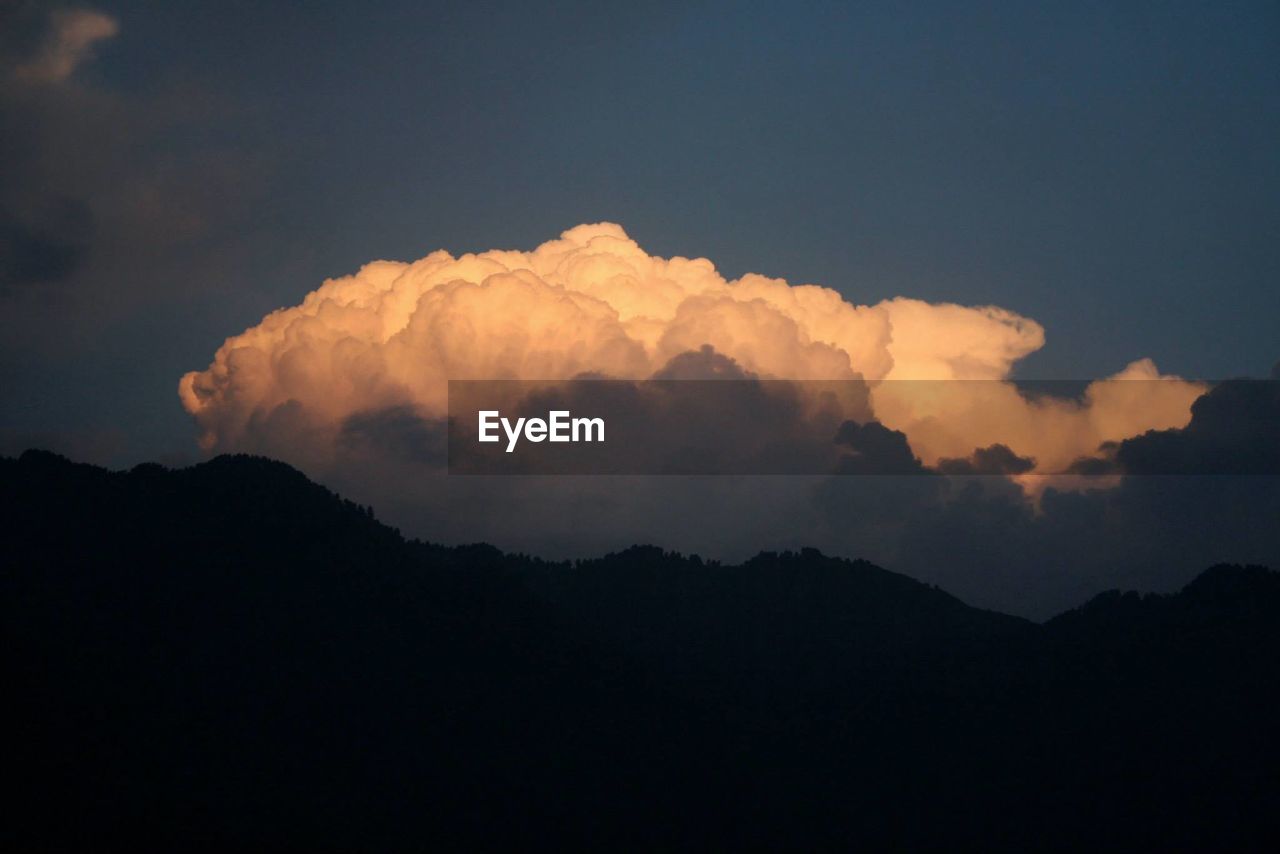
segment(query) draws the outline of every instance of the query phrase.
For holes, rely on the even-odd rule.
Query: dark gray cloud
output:
[[[93,214],[83,200],[64,198],[47,201],[43,210],[24,211],[0,209],[0,285],[17,286],[66,280],[83,265],[87,259],[93,226]]]
[[[1091,476],[1124,474],[1139,475],[1280,475],[1280,381],[1273,379],[1235,379],[1220,383],[1193,402],[1190,423],[1181,429],[1154,430],[1116,442],[1109,442],[1100,447],[1097,455],[1076,460],[1070,467],[1069,473]]]
[[[1191,422],[1181,430],[1152,431],[1121,441],[1115,451],[1115,459],[1121,472],[1138,475],[1280,475],[1280,380],[1237,379],[1221,383],[1193,403]]]
[[[911,450],[905,434],[900,431],[890,429],[875,421],[859,422],[851,420],[843,423],[837,432],[834,441],[836,445],[848,451],[840,460],[839,473],[850,475],[894,475],[922,473],[926,470]]]
[[[757,376],[745,370],[731,358],[719,353],[710,345],[703,345],[699,350],[682,353],[672,357],[666,365],[652,375],[652,379],[661,381],[680,380],[748,380]]]
[[[412,406],[403,405],[357,413],[350,416],[343,422],[337,441],[344,451],[358,455],[382,454],[438,469],[446,466],[448,434],[446,423],[440,419],[427,419],[418,414]]]
[[[985,448],[978,448],[967,458],[944,458],[938,461],[935,467],[941,474],[956,475],[1016,475],[1028,473],[1036,466],[1033,458],[1019,456],[1004,444],[995,444]]]

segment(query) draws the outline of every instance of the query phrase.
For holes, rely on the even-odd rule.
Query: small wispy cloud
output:
[[[117,19],[98,11],[89,9],[57,10],[50,17],[49,31],[43,43],[34,56],[14,69],[15,77],[26,82],[49,84],[62,82],[70,78],[78,68],[91,58],[97,43],[115,36],[120,31]]]

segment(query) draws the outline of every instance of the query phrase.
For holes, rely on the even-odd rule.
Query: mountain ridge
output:
[[[333,500],[398,536],[407,545],[418,545],[433,549],[487,550],[493,558],[505,558],[558,567],[587,565],[614,560],[628,560],[637,553],[647,560],[655,557],[686,562],[691,566],[749,570],[755,566],[780,560],[784,562],[795,557],[813,558],[848,569],[869,570],[906,581],[920,589],[934,591],[970,609],[1028,623],[1045,624],[1094,605],[1097,600],[1109,600],[1119,595],[1127,601],[1136,596],[1141,600],[1166,598],[1216,588],[1241,589],[1240,581],[1280,587],[1280,573],[1266,566],[1220,563],[1203,570],[1181,588],[1167,594],[1115,588],[1103,590],[1081,605],[1041,621],[1037,621],[970,604],[939,587],[884,568],[864,559],[830,556],[810,547],[780,551],[764,550],[737,564],[703,559],[694,553],[688,555],[651,544],[639,543],[593,558],[562,560],[542,558],[518,552],[506,552],[487,543],[462,543],[450,546],[404,537],[398,529],[378,521],[373,508],[346,499],[284,462],[254,454],[222,454],[188,466],[174,468],[153,462],[142,462],[126,470],[110,470],[95,465],[76,462],[62,455],[39,449],[29,449],[17,457],[0,457],[0,467],[18,465],[42,467],[61,466],[85,474],[149,478],[177,475],[210,485],[226,485],[218,477],[206,478],[208,474],[230,472],[238,477],[272,473],[280,475],[297,487],[309,491],[315,501]],[[254,497],[241,494],[232,494],[237,498]]]

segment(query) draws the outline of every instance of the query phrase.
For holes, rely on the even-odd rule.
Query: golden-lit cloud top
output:
[[[585,373],[636,379],[649,377],[682,354],[709,346],[757,376],[784,379],[855,379],[869,380],[876,414],[887,426],[905,431],[913,449],[926,463],[999,442],[1042,463],[1059,466],[1099,445],[1145,430],[1186,424],[1190,404],[1203,389],[1192,383],[1096,384],[1082,400],[1027,400],[1010,383],[955,383],[956,392],[921,395],[909,384],[881,380],[1003,380],[1018,360],[1044,345],[1044,331],[1037,322],[1001,308],[934,304],[900,297],[865,306],[851,302],[833,289],[751,274],[727,281],[708,259],[651,257],[613,223],[576,226],[530,252],[496,250],[457,257],[440,250],[412,263],[376,261],[350,276],[328,280],[295,306],[281,309],[224,343],[207,370],[185,374],[179,388],[183,405],[198,422],[205,449],[240,448],[255,425],[282,406],[302,407],[312,431],[336,430],[352,414],[408,406],[425,419],[446,415],[448,379],[566,379]],[[1143,360],[1126,368],[1122,378],[1159,379],[1155,365]]]

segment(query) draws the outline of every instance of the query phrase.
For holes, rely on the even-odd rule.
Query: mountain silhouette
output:
[[[31,450],[18,459],[0,459],[0,516],[5,547],[2,607],[8,809],[5,850],[300,848],[315,850],[741,848],[1119,849],[1240,850],[1271,847],[1280,811],[1275,713],[1280,690],[1280,575],[1260,567],[1214,566],[1175,595],[1107,592],[1043,625],[970,607],[943,591],[863,562],[830,558],[812,550],[762,554],[737,566],[641,547],[575,563],[548,562],[483,546],[444,547],[412,541],[280,462],[236,455],[173,471],[151,463],[116,473]]]

